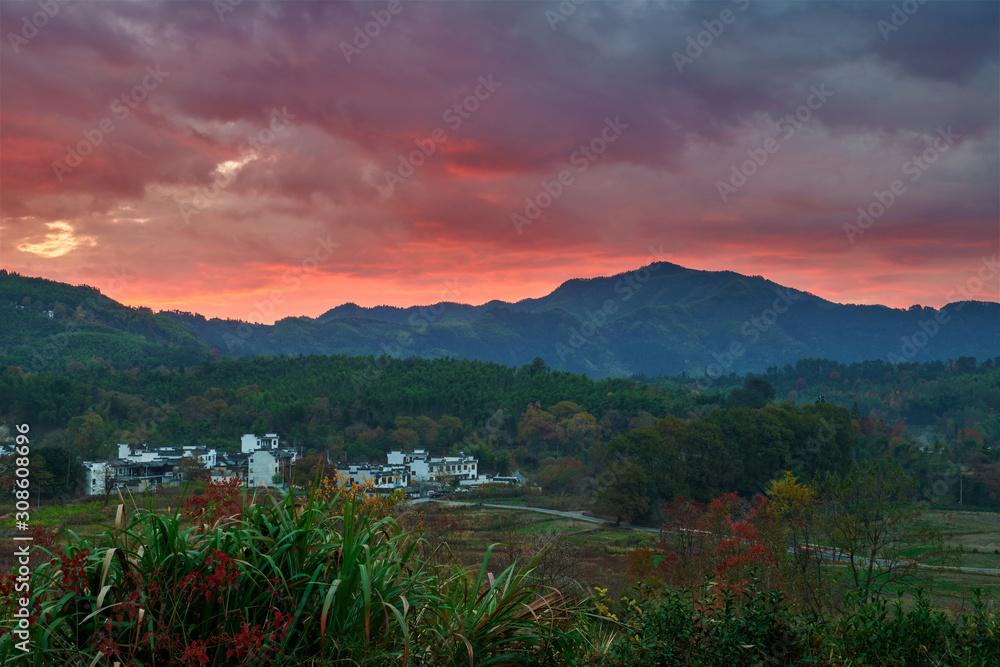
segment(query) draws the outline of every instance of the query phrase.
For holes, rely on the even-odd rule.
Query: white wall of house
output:
[[[269,450],[257,450],[252,453],[249,460],[249,472],[248,483],[253,486],[274,486],[273,477],[279,470],[279,463],[274,453]]]
[[[178,450],[173,449],[174,457],[166,456],[158,449],[141,449],[133,451],[129,445],[118,443],[118,459],[139,463],[144,462],[148,463],[163,460],[174,459]],[[217,450],[213,449],[204,450],[196,446],[183,446],[183,456],[201,456],[203,465],[207,468],[215,467],[217,461]]]
[[[204,467],[209,468],[215,467],[217,460],[217,451],[213,448],[205,450],[194,446],[184,446],[185,456],[200,456]]]
[[[84,462],[86,473],[84,482],[87,495],[104,495],[106,488],[106,483],[109,477],[113,473],[109,468],[108,462]]]
[[[241,439],[241,453],[250,453],[258,449],[258,438],[253,434],[244,434]]]
[[[258,450],[267,449],[278,449],[279,445],[279,438],[277,434],[266,434],[262,437],[258,437],[254,434],[246,434],[241,437],[241,453],[250,453]]]
[[[255,486],[274,486],[273,476],[283,470],[282,466],[291,466],[299,459],[297,451],[283,450],[260,449],[252,453],[249,458],[249,467],[248,484]]]
[[[429,475],[431,480],[436,481],[450,481],[453,477],[457,477],[461,480],[466,479],[474,479],[478,478],[477,466],[477,461],[473,459],[461,457],[442,457],[429,460]]]
[[[412,478],[416,481],[425,482],[430,479],[430,467],[427,460],[423,459],[413,461],[409,464]]]

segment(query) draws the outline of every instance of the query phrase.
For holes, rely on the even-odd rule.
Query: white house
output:
[[[468,485],[478,480],[478,463],[476,459],[462,454],[460,456],[430,457],[426,450],[418,449],[411,453],[405,453],[400,450],[390,451],[387,455],[387,461],[389,465],[405,465],[409,467],[413,481],[420,482],[445,482],[457,477],[461,484]]]
[[[279,439],[277,434],[266,434],[263,438],[258,437],[254,434],[244,434],[241,439],[241,452],[247,454],[263,449],[268,450],[279,449]]]
[[[410,486],[412,478],[410,468],[405,465],[382,465],[363,463],[342,463],[337,466],[338,477],[351,480],[354,484],[361,484],[372,480],[375,490],[386,491],[392,491]]]
[[[297,452],[289,449],[259,449],[249,454],[247,484],[251,486],[275,486],[274,475],[280,474],[284,483],[289,483],[291,478],[291,467],[298,459]]]
[[[83,462],[87,472],[85,483],[86,492],[91,495],[103,495],[109,482],[117,486],[139,486],[143,488],[149,488],[159,484],[174,484],[183,481],[173,472],[185,457],[198,457],[203,467],[210,470],[218,464],[218,454],[214,448],[205,448],[191,445],[147,449],[145,445],[134,447],[125,443],[118,443],[118,457],[115,461],[101,462]]]
[[[295,450],[279,448],[279,438],[277,434],[267,434],[260,438],[253,434],[247,434],[241,437],[242,455],[220,455],[215,449],[189,445],[148,449],[144,445],[135,447],[124,443],[118,443],[118,457],[117,461],[85,463],[88,473],[86,484],[89,493],[104,494],[107,476],[113,476],[116,484],[127,485],[141,484],[145,486],[175,483],[180,480],[174,473],[175,468],[185,457],[198,457],[203,467],[211,473],[214,480],[233,476],[246,477],[248,486],[272,486],[275,473],[281,473],[287,483],[290,476],[291,465],[300,458]]]
[[[103,495],[107,489],[106,488],[107,483],[114,473],[110,466],[110,462],[96,462],[84,461],[83,464],[86,472],[84,481],[85,487],[85,493],[88,495]]]
[[[135,462],[124,460],[107,462],[107,471],[104,475],[112,475],[111,483],[118,487],[132,487],[140,491],[148,490],[162,484],[169,484],[175,481],[172,463],[162,460]],[[91,484],[97,488],[100,484],[94,485],[91,479]]]
[[[200,457],[203,466],[210,469],[216,465],[218,455],[214,448],[205,448],[189,445],[178,447],[164,447],[153,449],[145,449],[144,446],[134,448],[128,444],[118,443],[118,459],[132,463],[153,463],[158,462],[179,463],[184,456]]]

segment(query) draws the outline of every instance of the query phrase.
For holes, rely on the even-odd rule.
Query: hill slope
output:
[[[86,286],[74,286],[0,271],[0,367],[17,365],[30,370],[63,369],[72,361],[100,360],[120,367],[198,364],[215,354],[230,357],[264,354],[344,354],[466,358],[520,366],[541,356],[551,368],[586,373],[595,377],[682,374],[693,376],[754,372],[808,358],[824,358],[845,363],[874,359],[896,362],[956,359],[963,356],[983,359],[1000,355],[1000,304],[969,301],[951,304],[939,310],[916,307],[906,310],[875,306],[839,304],[756,277],[727,272],[697,271],[662,262],[616,276],[569,280],[544,297],[511,303],[496,301],[477,306],[444,302],[427,306],[367,308],[345,303],[316,318],[290,317],[269,326],[216,319],[178,311],[155,313],[146,308],[128,308]]]
[[[192,365],[211,358],[210,347],[175,319],[153,313],[149,308],[129,308],[103,295],[97,289],[87,286],[73,286],[40,278],[25,277],[0,269],[0,367],[18,366],[31,371],[64,370],[70,362],[103,361],[119,367]]]
[[[247,324],[182,313],[168,313],[226,356],[301,353],[387,354],[392,356],[457,357],[520,365],[540,356],[552,367],[602,377],[647,374],[755,372],[813,356],[847,363],[870,359],[923,361],[968,356],[983,359],[999,355],[1000,303],[959,302],[937,310],[929,308],[891,309],[884,306],[842,305],[756,277],[729,272],[696,271],[661,261],[636,271],[608,277],[569,280],[544,297],[511,303],[495,301],[480,306],[446,303],[411,308],[339,306],[316,318],[286,318],[272,326]]]

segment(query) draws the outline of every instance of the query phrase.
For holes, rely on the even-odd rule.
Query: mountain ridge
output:
[[[634,375],[710,375],[757,372],[806,358],[826,358],[844,363],[879,358],[893,363],[967,357],[989,358],[1000,355],[1000,344],[987,332],[1000,330],[1000,303],[973,301],[956,302],[937,309],[917,305],[904,310],[880,305],[842,304],[764,278],[731,272],[688,269],[669,262],[654,262],[638,269],[605,276],[568,279],[544,296],[512,302],[492,300],[478,306],[447,301],[421,306],[361,306],[351,302],[332,307],[317,317],[289,316],[269,325],[219,319],[181,311],[152,311],[116,304],[119,320],[132,329],[103,321],[98,331],[112,337],[117,326],[123,336],[154,335],[155,344],[142,339],[142,345],[182,346],[189,360],[269,354],[341,354],[469,358],[520,366],[539,356],[551,367],[601,377]],[[15,310],[20,297],[12,282],[19,279],[22,292],[32,279],[0,273],[0,306]],[[0,364],[18,346],[0,324]],[[47,281],[66,299],[73,290],[94,290]],[[6,361],[23,359],[26,349]],[[36,293],[42,283],[31,283]]]

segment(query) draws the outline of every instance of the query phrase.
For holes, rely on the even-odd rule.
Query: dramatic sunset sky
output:
[[[930,1],[885,2],[643,1],[559,3],[524,1],[441,2],[201,1],[119,2],[0,2],[0,264],[22,274],[93,285],[123,303],[266,321],[291,315],[315,316],[340,303],[410,305],[449,300],[470,303],[541,296],[568,278],[616,274],[661,258],[687,267],[755,274],[841,302],[941,306],[1000,252],[998,2]],[[891,205],[866,229],[857,226],[858,207],[880,211],[876,190]],[[1000,301],[996,270],[975,298]],[[434,151],[408,159],[420,143]],[[535,218],[518,229],[513,214]]]

